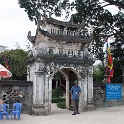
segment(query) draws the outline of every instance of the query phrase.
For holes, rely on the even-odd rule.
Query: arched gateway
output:
[[[66,84],[65,86],[66,92],[66,105],[67,109],[69,109],[70,101],[70,88],[73,83],[74,80],[77,79],[82,90],[82,93],[80,98],[79,107],[80,111],[82,111],[86,108],[88,103],[92,103],[93,97],[93,87],[92,66],[93,62],[92,58],[88,53],[88,48],[87,48],[92,39],[92,38],[86,30],[84,30],[84,21],[80,24],[74,24],[72,19],[68,22],[64,22],[56,20],[52,18],[43,17],[43,19],[38,21],[39,22],[35,36],[31,36],[31,32],[28,33],[28,39],[30,40],[33,45],[33,47],[32,51],[29,55],[28,62],[28,75],[27,77],[29,81],[33,81],[33,106],[32,110],[33,114],[38,115],[42,115],[45,111],[45,114],[50,114],[51,112],[52,83],[55,74],[60,73],[64,76]]]

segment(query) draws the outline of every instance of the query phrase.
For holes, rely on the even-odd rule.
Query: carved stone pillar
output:
[[[45,82],[44,77],[44,73],[40,72],[36,72],[34,77],[33,92],[33,99],[32,114],[35,115],[45,115],[46,113],[44,101],[44,82],[45,84],[44,80]]]
[[[88,101],[92,101],[93,103],[93,78],[89,76],[88,83]]]
[[[51,113],[51,109],[52,97],[52,77],[50,77],[49,80],[49,106],[48,110],[49,108],[48,112],[49,110],[48,114],[53,114]]]
[[[94,110],[95,108],[94,109],[93,98],[93,77],[92,73],[93,72],[89,73],[88,78],[88,82],[87,83],[88,87],[87,91],[88,89],[88,95],[87,98],[88,96],[87,101],[87,110]],[[92,68],[91,67],[91,69],[92,69]]]
[[[83,88],[84,90],[83,86],[82,81],[81,79],[78,79],[79,85],[82,91],[82,92],[79,99],[79,110],[80,112],[83,111]]]
[[[46,114],[49,114],[49,76],[47,74],[45,77],[45,106]]]
[[[33,104],[36,104],[37,102],[37,94],[36,93],[37,89],[37,85],[36,82],[37,84],[36,79],[36,74],[34,75],[33,86]]]
[[[69,80],[70,79],[66,78],[66,108],[69,109],[69,98],[70,94],[69,87]]]
[[[83,89],[82,87],[82,91],[83,105],[83,111],[87,111],[87,87],[86,78],[83,77],[82,80],[82,85]]]

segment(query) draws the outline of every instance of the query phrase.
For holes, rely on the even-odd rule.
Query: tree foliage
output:
[[[20,8],[24,8],[24,10],[28,15],[28,16],[31,21],[35,21],[36,25],[38,21],[38,19],[41,14],[42,17],[44,13],[51,14],[55,14],[57,16],[61,16],[62,14],[62,10],[66,10],[67,15],[69,13],[68,9],[69,5],[70,5],[69,0],[62,0],[64,1],[56,0],[18,0],[18,2],[20,6]]]
[[[6,56],[6,60],[8,61],[8,65],[10,66],[10,72],[11,70],[13,77],[12,75],[12,79],[17,80],[26,80],[27,74],[27,67],[26,62],[27,56],[27,52],[22,49],[14,49],[16,50],[5,51],[1,53],[0,54],[0,62],[3,66],[5,63],[4,57]]]
[[[112,82],[117,83],[122,83],[122,67],[124,67],[124,45],[122,37],[121,39],[120,36],[116,36],[116,38],[115,42],[111,43],[111,49],[114,61],[113,60],[114,64],[114,75],[112,79]]]
[[[93,80],[93,81],[97,83],[100,82],[101,83],[102,82],[104,78],[104,74],[105,70],[104,67],[103,67],[100,65],[96,66],[98,67],[94,67]]]
[[[124,10],[124,1],[122,0],[104,0],[110,4],[107,5],[115,5],[119,7],[119,8],[123,8]]]
[[[55,89],[52,91],[52,97],[56,98],[63,97],[63,92],[61,88],[59,87]]]
[[[103,5],[99,0],[85,0],[85,2],[81,0],[75,0],[76,2],[74,3],[76,7],[77,13],[75,14],[74,21],[77,22],[81,22],[82,18],[89,24],[89,27],[91,27],[93,31],[93,40],[91,46],[94,46],[91,48],[91,52],[95,55],[96,59],[101,60],[103,63],[104,59],[103,48],[105,41],[106,38],[109,37],[113,36],[115,39],[117,34],[119,36],[123,39],[124,39],[124,23],[121,21],[124,21],[124,14],[121,9],[117,14],[113,15],[107,10],[102,7],[108,5],[108,4]],[[100,55],[102,54],[103,56]]]

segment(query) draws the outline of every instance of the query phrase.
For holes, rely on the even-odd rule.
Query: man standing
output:
[[[72,104],[74,112],[72,115],[81,114],[78,112],[79,104],[79,97],[81,93],[82,92],[80,87],[78,86],[78,82],[76,79],[74,82],[75,85],[73,86],[72,87],[70,91],[71,93]]]

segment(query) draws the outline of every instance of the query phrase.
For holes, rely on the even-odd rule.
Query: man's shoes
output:
[[[78,112],[77,112],[77,114],[82,114]]]
[[[76,115],[75,111],[72,115]]]

